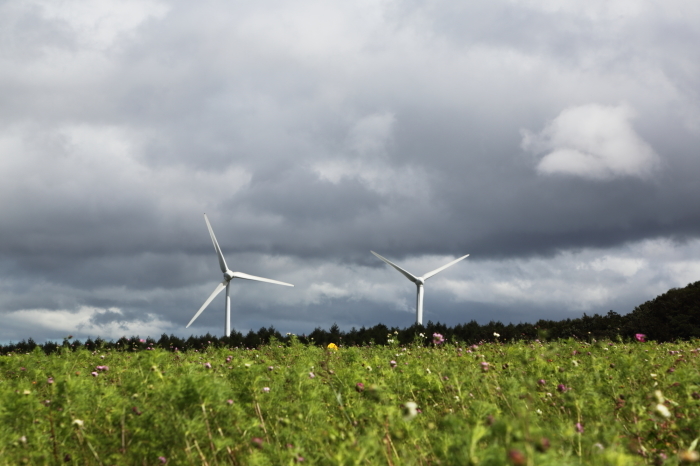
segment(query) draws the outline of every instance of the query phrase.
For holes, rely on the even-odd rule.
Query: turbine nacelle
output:
[[[233,280],[231,279],[235,278],[235,272],[233,272],[229,270],[227,270],[224,274],[224,278],[227,282]]]

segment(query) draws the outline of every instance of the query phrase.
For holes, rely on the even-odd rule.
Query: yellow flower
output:
[[[333,343],[329,343],[327,347],[328,349],[337,351],[338,350],[338,346],[337,345]]]

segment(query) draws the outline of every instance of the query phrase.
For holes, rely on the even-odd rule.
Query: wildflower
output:
[[[410,402],[406,402],[403,406],[403,418],[405,421],[409,421],[413,419],[417,416],[417,405],[415,402],[409,401]]]
[[[54,378],[52,377],[48,377],[47,382],[49,384],[53,384],[54,382]]]
[[[575,429],[577,433],[582,433],[584,432],[584,428],[579,421],[575,425]]]
[[[355,387],[356,391],[359,393],[363,392],[365,389],[365,387],[363,383],[362,382],[358,382]]]
[[[256,447],[261,448],[264,442],[262,438],[257,437],[253,437],[251,440],[251,441]]]
[[[372,371],[372,367],[370,366],[366,366],[367,371],[371,371],[370,372]]]
[[[557,391],[561,392],[562,393],[566,392],[569,389],[563,384],[558,384],[557,387]]]
[[[102,366],[96,366],[96,370],[99,371],[107,371],[109,370],[109,366],[104,366],[100,365]]]
[[[658,413],[665,418],[670,418],[671,414],[669,410],[664,404],[660,403],[658,403],[655,408],[656,412]]]
[[[263,387],[262,391],[265,393],[269,393],[270,392],[270,388],[268,387]]]
[[[646,340],[646,335],[644,334],[639,333],[635,334],[635,339],[640,342],[645,342]]]
[[[431,374],[431,370],[428,368],[426,368],[426,372],[427,374]]]
[[[489,369],[489,363],[487,362],[481,362],[480,364],[482,372],[487,372]]]
[[[493,333],[494,337],[499,338],[500,336],[501,335],[496,332]]]
[[[141,343],[145,343],[147,341],[144,339],[139,339],[140,344]]]
[[[433,344],[436,345],[442,344],[445,341],[444,336],[438,333],[434,333],[433,336]]]
[[[232,359],[232,356],[228,356],[226,359],[226,363],[230,363]]]
[[[539,408],[538,410],[537,408],[536,413],[539,415],[543,414],[543,413]]]
[[[543,452],[547,451],[550,447],[550,443],[548,438],[544,437],[543,437],[537,442],[536,447],[536,449],[541,452]]]
[[[338,346],[337,345],[333,343],[329,343],[327,346],[327,350],[328,349],[336,351],[338,350]]]
[[[512,449],[507,452],[508,461],[515,466],[519,466],[527,464],[527,460],[524,454],[520,450],[516,449]]]
[[[20,371],[26,371],[26,368],[24,367],[20,367]]]
[[[135,406],[133,407],[132,408],[132,412],[138,416],[139,416],[143,413],[139,410],[139,408]]]
[[[228,399],[226,402],[227,404],[231,405],[235,402],[231,399]]]
[[[540,379],[536,382],[540,385],[545,385],[546,383],[547,382],[543,379]]]
[[[20,437],[19,440],[21,443],[25,444],[27,443],[27,439],[24,435]]]
[[[91,375],[94,377],[97,377],[98,375],[98,373],[94,371],[92,373],[91,371]]]
[[[84,423],[84,421],[79,419],[74,419],[71,424],[76,426],[80,428],[83,427]]]
[[[309,378],[313,379],[314,377],[315,379],[315,374],[313,372],[309,372]]]
[[[397,364],[395,360],[391,360],[390,363],[391,367],[394,368]]]
[[[159,456],[158,459],[159,460],[161,464],[166,464],[167,462],[167,458],[163,457],[164,456]]]
[[[271,371],[275,370],[274,369],[274,366],[268,366],[268,370]]]
[[[679,456],[680,458],[682,463],[689,463],[698,462],[700,459],[700,455],[697,451],[693,450],[688,450],[681,452]]]

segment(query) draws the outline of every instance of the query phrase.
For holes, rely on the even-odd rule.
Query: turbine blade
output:
[[[469,256],[469,254],[466,255],[461,257],[439,268],[427,273],[423,275],[423,279],[426,280],[431,277],[435,275],[445,269],[453,265]]]
[[[373,251],[369,251],[377,257],[393,267],[407,278],[414,283],[417,283],[417,277],[416,277],[409,272],[407,271],[378,254]]]
[[[219,283],[214,291],[204,303],[197,312],[191,320],[187,325],[186,328],[190,328],[189,327],[203,311],[216,296],[227,286],[228,282],[226,280],[220,283]]]
[[[228,269],[222,252],[217,241],[207,216],[206,213],[204,215],[207,226],[217,254],[220,266],[222,273],[226,273]]]
[[[233,272],[233,278],[237,278],[249,280],[265,282],[275,284],[294,287],[294,285],[287,283],[275,280],[259,277],[247,274],[240,272]]]

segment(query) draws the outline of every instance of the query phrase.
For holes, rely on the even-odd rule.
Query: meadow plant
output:
[[[431,347],[414,345],[401,352],[395,345],[344,346],[334,349],[300,344],[297,340],[251,348],[205,347],[196,352],[158,348],[133,350],[133,344],[109,353],[60,347],[50,356],[41,351],[0,356],[0,465],[34,464],[263,465],[271,464],[410,465],[599,465],[690,464],[698,459],[696,449],[700,432],[700,354],[698,341],[659,344],[635,339],[629,342],[567,340],[548,342],[483,342],[476,347],[442,341]]]

